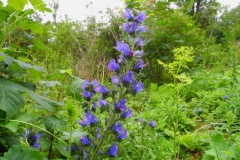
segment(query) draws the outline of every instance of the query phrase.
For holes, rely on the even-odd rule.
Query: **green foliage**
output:
[[[235,145],[230,143],[226,141],[224,141],[223,137],[220,135],[216,135],[211,139],[210,144],[209,150],[205,151],[205,154],[203,158],[205,160],[223,159],[231,160],[232,159],[239,159],[240,157],[239,147],[235,146]]]
[[[23,159],[40,160],[45,160],[47,159],[44,154],[33,148],[24,148],[20,145],[15,145],[17,146],[13,146],[9,149],[10,150],[3,155],[5,156],[0,158],[2,160],[16,160]]]

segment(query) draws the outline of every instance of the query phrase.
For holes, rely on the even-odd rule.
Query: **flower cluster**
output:
[[[35,134],[35,133],[34,131],[30,131],[28,128],[25,132],[26,133],[23,133],[21,137],[20,142],[27,144],[28,147],[29,145],[35,148],[39,149],[40,147],[40,145],[38,141],[40,139],[41,135],[40,133]]]
[[[136,78],[138,74],[146,65],[141,57],[143,56],[144,52],[142,49],[144,43],[143,39],[138,36],[142,33],[146,31],[146,27],[142,23],[146,18],[146,12],[142,12],[135,10],[126,9],[125,16],[127,20],[127,23],[123,23],[123,30],[127,33],[128,39],[124,41],[116,41],[116,51],[118,51],[118,57],[116,57],[109,62],[108,67],[109,71],[113,73],[110,79],[112,86],[108,88],[96,80],[91,81],[85,80],[82,84],[82,95],[85,100],[83,104],[83,108],[85,111],[85,116],[78,124],[88,131],[88,135],[80,138],[80,141],[83,147],[82,151],[82,155],[91,159],[96,156],[105,155],[106,152],[111,156],[116,157],[118,152],[118,143],[114,141],[125,140],[128,136],[128,131],[122,127],[124,123],[120,122],[132,117],[132,109],[127,107],[126,95],[129,94],[135,95],[143,90],[143,83]],[[114,144],[104,151],[104,146],[110,143]],[[113,133],[116,137],[109,138],[108,133]],[[100,116],[95,116],[99,114],[105,112]],[[128,40],[130,45],[126,44]]]

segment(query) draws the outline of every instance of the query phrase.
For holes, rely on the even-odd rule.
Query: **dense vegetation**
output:
[[[228,160],[240,160],[240,89],[239,84],[240,72],[240,5],[230,10],[223,6],[215,0],[172,0],[166,1],[138,0],[125,0],[127,10],[115,12],[108,11],[109,23],[97,23],[94,17],[88,17],[85,22],[74,22],[67,18],[60,22],[56,22],[58,4],[55,0],[49,7],[41,0],[8,0],[6,5],[0,0],[0,134],[0,160],[87,159],[91,160],[100,159],[145,159]],[[52,12],[55,21],[43,23],[38,12]]]

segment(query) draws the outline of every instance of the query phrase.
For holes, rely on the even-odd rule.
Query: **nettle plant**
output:
[[[124,128],[125,120],[132,117],[132,109],[128,107],[127,98],[128,95],[134,96],[143,90],[143,83],[138,80],[138,75],[145,66],[144,62],[141,58],[144,53],[142,49],[144,43],[143,39],[139,37],[141,33],[146,31],[146,27],[142,24],[146,17],[146,12],[141,12],[137,10],[126,9],[125,15],[127,22],[123,24],[123,30],[127,33],[128,37],[125,41],[120,41],[116,42],[116,50],[119,52],[117,57],[111,60],[108,65],[108,69],[113,73],[110,79],[111,84],[107,87],[95,80],[92,81],[86,80],[82,83],[82,95],[85,100],[83,103],[83,108],[85,112],[85,116],[83,116],[79,124],[88,134],[85,135],[80,138],[80,144],[77,145],[78,142],[73,142],[70,135],[70,146],[66,149],[70,152],[68,157],[73,156],[86,159],[100,159],[104,157],[116,157],[118,154],[119,141],[120,142],[128,137],[128,131]],[[69,107],[68,112],[69,118],[74,111],[73,107]],[[129,41],[129,44],[125,43]]]

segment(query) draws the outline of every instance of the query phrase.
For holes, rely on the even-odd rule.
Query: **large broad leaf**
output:
[[[52,116],[43,117],[41,120],[44,124],[47,130],[50,131],[54,129],[60,132],[63,132],[63,126],[67,125],[66,124],[66,122],[64,120],[60,119],[54,115],[50,115]]]
[[[47,159],[44,154],[33,148],[24,148],[20,145],[14,145],[16,146],[12,146],[4,155],[4,157],[1,157],[0,160],[47,160]]]
[[[46,5],[43,0],[29,0],[33,7],[38,10],[42,12],[44,12],[46,7],[45,8]]]
[[[0,52],[0,57],[4,57],[4,60],[1,62],[4,62],[7,66],[7,67],[11,68],[15,62],[19,67],[19,68],[23,70],[27,70],[31,68],[32,68],[40,72],[43,72],[44,71],[43,67],[36,66],[20,61],[10,57],[9,56],[5,54]]]
[[[216,159],[220,158],[221,159],[228,160],[233,159],[224,153],[227,152],[230,150],[231,144],[223,139],[222,135],[219,134],[215,136],[211,139],[210,143],[210,147],[209,150],[205,151],[205,155],[203,157],[204,160],[210,160],[212,157],[212,159],[216,158]]]
[[[11,117],[17,114],[18,114],[19,110],[24,106],[24,98],[20,89],[16,87],[15,87],[8,83],[3,83],[1,80],[3,79],[0,79],[0,109],[7,112],[8,117]]]
[[[20,122],[17,121],[27,122],[31,120],[32,118],[31,116],[25,113],[20,113],[22,114],[19,114],[11,119],[13,120],[17,120],[15,121],[9,121],[6,123],[2,121],[0,122],[0,126],[5,127],[3,128],[7,128],[13,132],[16,132],[18,128],[18,126]]]
[[[56,111],[56,107],[58,106],[62,106],[65,104],[58,102],[54,101],[42,96],[37,94],[32,90],[26,87],[21,85],[17,82],[11,81],[7,79],[3,78],[0,77],[0,109],[6,111],[8,117],[12,117],[17,114],[18,114],[19,110],[23,107],[24,104],[23,93],[27,93],[30,97],[32,99],[43,108],[48,110],[48,111],[52,112]]]
[[[81,93],[82,91],[82,87],[81,89],[82,84],[84,81],[84,80],[77,77],[72,77],[74,78],[70,83],[67,89],[67,94],[70,95],[77,100],[81,101],[82,99]]]
[[[22,11],[27,3],[28,3],[28,0],[8,0],[8,5],[9,5],[18,10]]]

